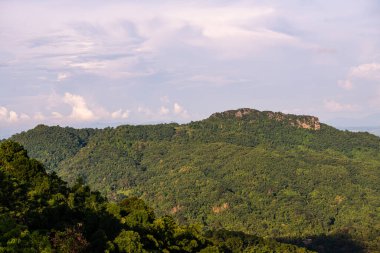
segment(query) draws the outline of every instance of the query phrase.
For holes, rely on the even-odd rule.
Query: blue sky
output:
[[[313,0],[256,1],[228,0],[213,1],[153,1],[149,0],[131,1],[48,1],[44,0],[26,1],[0,1],[0,137],[5,137],[19,131],[31,128],[40,123],[55,125],[82,127],[102,127],[108,125],[165,122],[185,122],[202,119],[214,112],[244,107],[318,116],[322,121],[338,126],[379,126],[380,120],[380,2],[376,0],[317,1]]]

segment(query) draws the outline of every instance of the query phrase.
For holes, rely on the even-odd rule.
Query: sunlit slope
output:
[[[214,114],[208,119],[183,125],[169,124],[146,126],[124,126],[93,131],[73,155],[67,156],[55,165],[45,161],[67,181],[73,182],[80,176],[92,187],[106,193],[112,200],[124,196],[140,196],[156,209],[159,214],[173,214],[181,223],[198,222],[210,227],[244,231],[270,237],[298,237],[323,234],[347,234],[375,249],[379,233],[379,198],[380,138],[370,134],[341,131],[321,123],[315,117],[290,115],[270,112],[260,112],[249,108]],[[35,155],[35,146],[42,147],[34,136],[35,129],[12,137],[30,149],[31,156]],[[58,138],[57,144],[51,143],[44,147],[51,157],[51,149],[60,143]]]

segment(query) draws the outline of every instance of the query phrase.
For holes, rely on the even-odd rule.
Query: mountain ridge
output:
[[[198,222],[209,228],[223,228],[251,233],[266,237],[281,238],[286,241],[290,238],[311,238],[342,234],[376,252],[380,224],[376,209],[379,199],[380,138],[368,133],[356,133],[339,130],[318,121],[320,126],[317,130],[290,124],[303,118],[317,122],[317,118],[253,110],[244,108],[215,114],[206,119],[185,124],[125,125],[114,128],[96,129],[79,129],[41,126],[37,128],[11,137],[26,147],[32,157],[44,161],[50,171],[55,171],[72,185],[79,176],[94,189],[102,191],[111,199],[130,197],[140,197],[156,210],[159,215],[171,214],[182,224]],[[333,247],[328,245],[315,245],[310,248]],[[329,252],[348,252],[335,249]]]
[[[241,108],[234,110],[229,110],[222,112],[214,113],[207,119],[222,118],[220,119],[231,118],[241,119],[258,120],[263,119],[267,118],[267,119],[285,122],[292,126],[298,127],[300,128],[316,130],[320,130],[320,123],[318,117],[306,115],[285,114],[281,112],[265,111],[260,111],[255,109],[247,108]]]

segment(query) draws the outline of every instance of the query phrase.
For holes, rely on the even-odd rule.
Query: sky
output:
[[[161,1],[145,0],[103,1],[99,0],[65,1],[45,0],[0,0],[0,139],[41,124],[80,127],[101,127],[125,124],[148,124],[162,122],[188,122],[203,119],[215,112],[246,107],[287,113],[313,115],[319,117],[321,121],[336,126],[380,126],[380,1],[376,0],[291,0],[273,1],[213,0]]]

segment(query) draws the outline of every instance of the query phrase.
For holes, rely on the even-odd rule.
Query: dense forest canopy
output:
[[[316,117],[291,115],[247,109],[240,109],[214,114],[208,119],[181,125],[177,124],[166,124],[137,126],[125,125],[114,128],[96,129],[81,129],[41,126],[10,138],[25,146],[31,156],[43,162],[49,172],[53,172],[60,176],[72,186],[76,184],[78,178],[113,201],[137,197],[143,199],[150,206],[154,208],[157,215],[172,215],[180,225],[199,224],[208,229],[224,229],[238,231],[295,243],[323,252],[358,252],[362,250],[379,251],[380,220],[378,208],[380,204],[380,138],[368,133],[356,133],[341,131],[320,122]]]
[[[42,163],[28,157],[26,150],[16,142],[5,141],[0,146],[0,252],[137,252],[287,252],[305,253],[311,251],[292,245],[278,242],[274,240],[264,239],[251,235],[223,230],[205,232],[200,225],[194,224],[186,226],[179,226],[171,216],[156,217],[153,210],[146,205],[140,198],[126,198],[116,203],[109,203],[99,192],[93,191],[79,180],[71,187],[54,174],[47,174]]]

